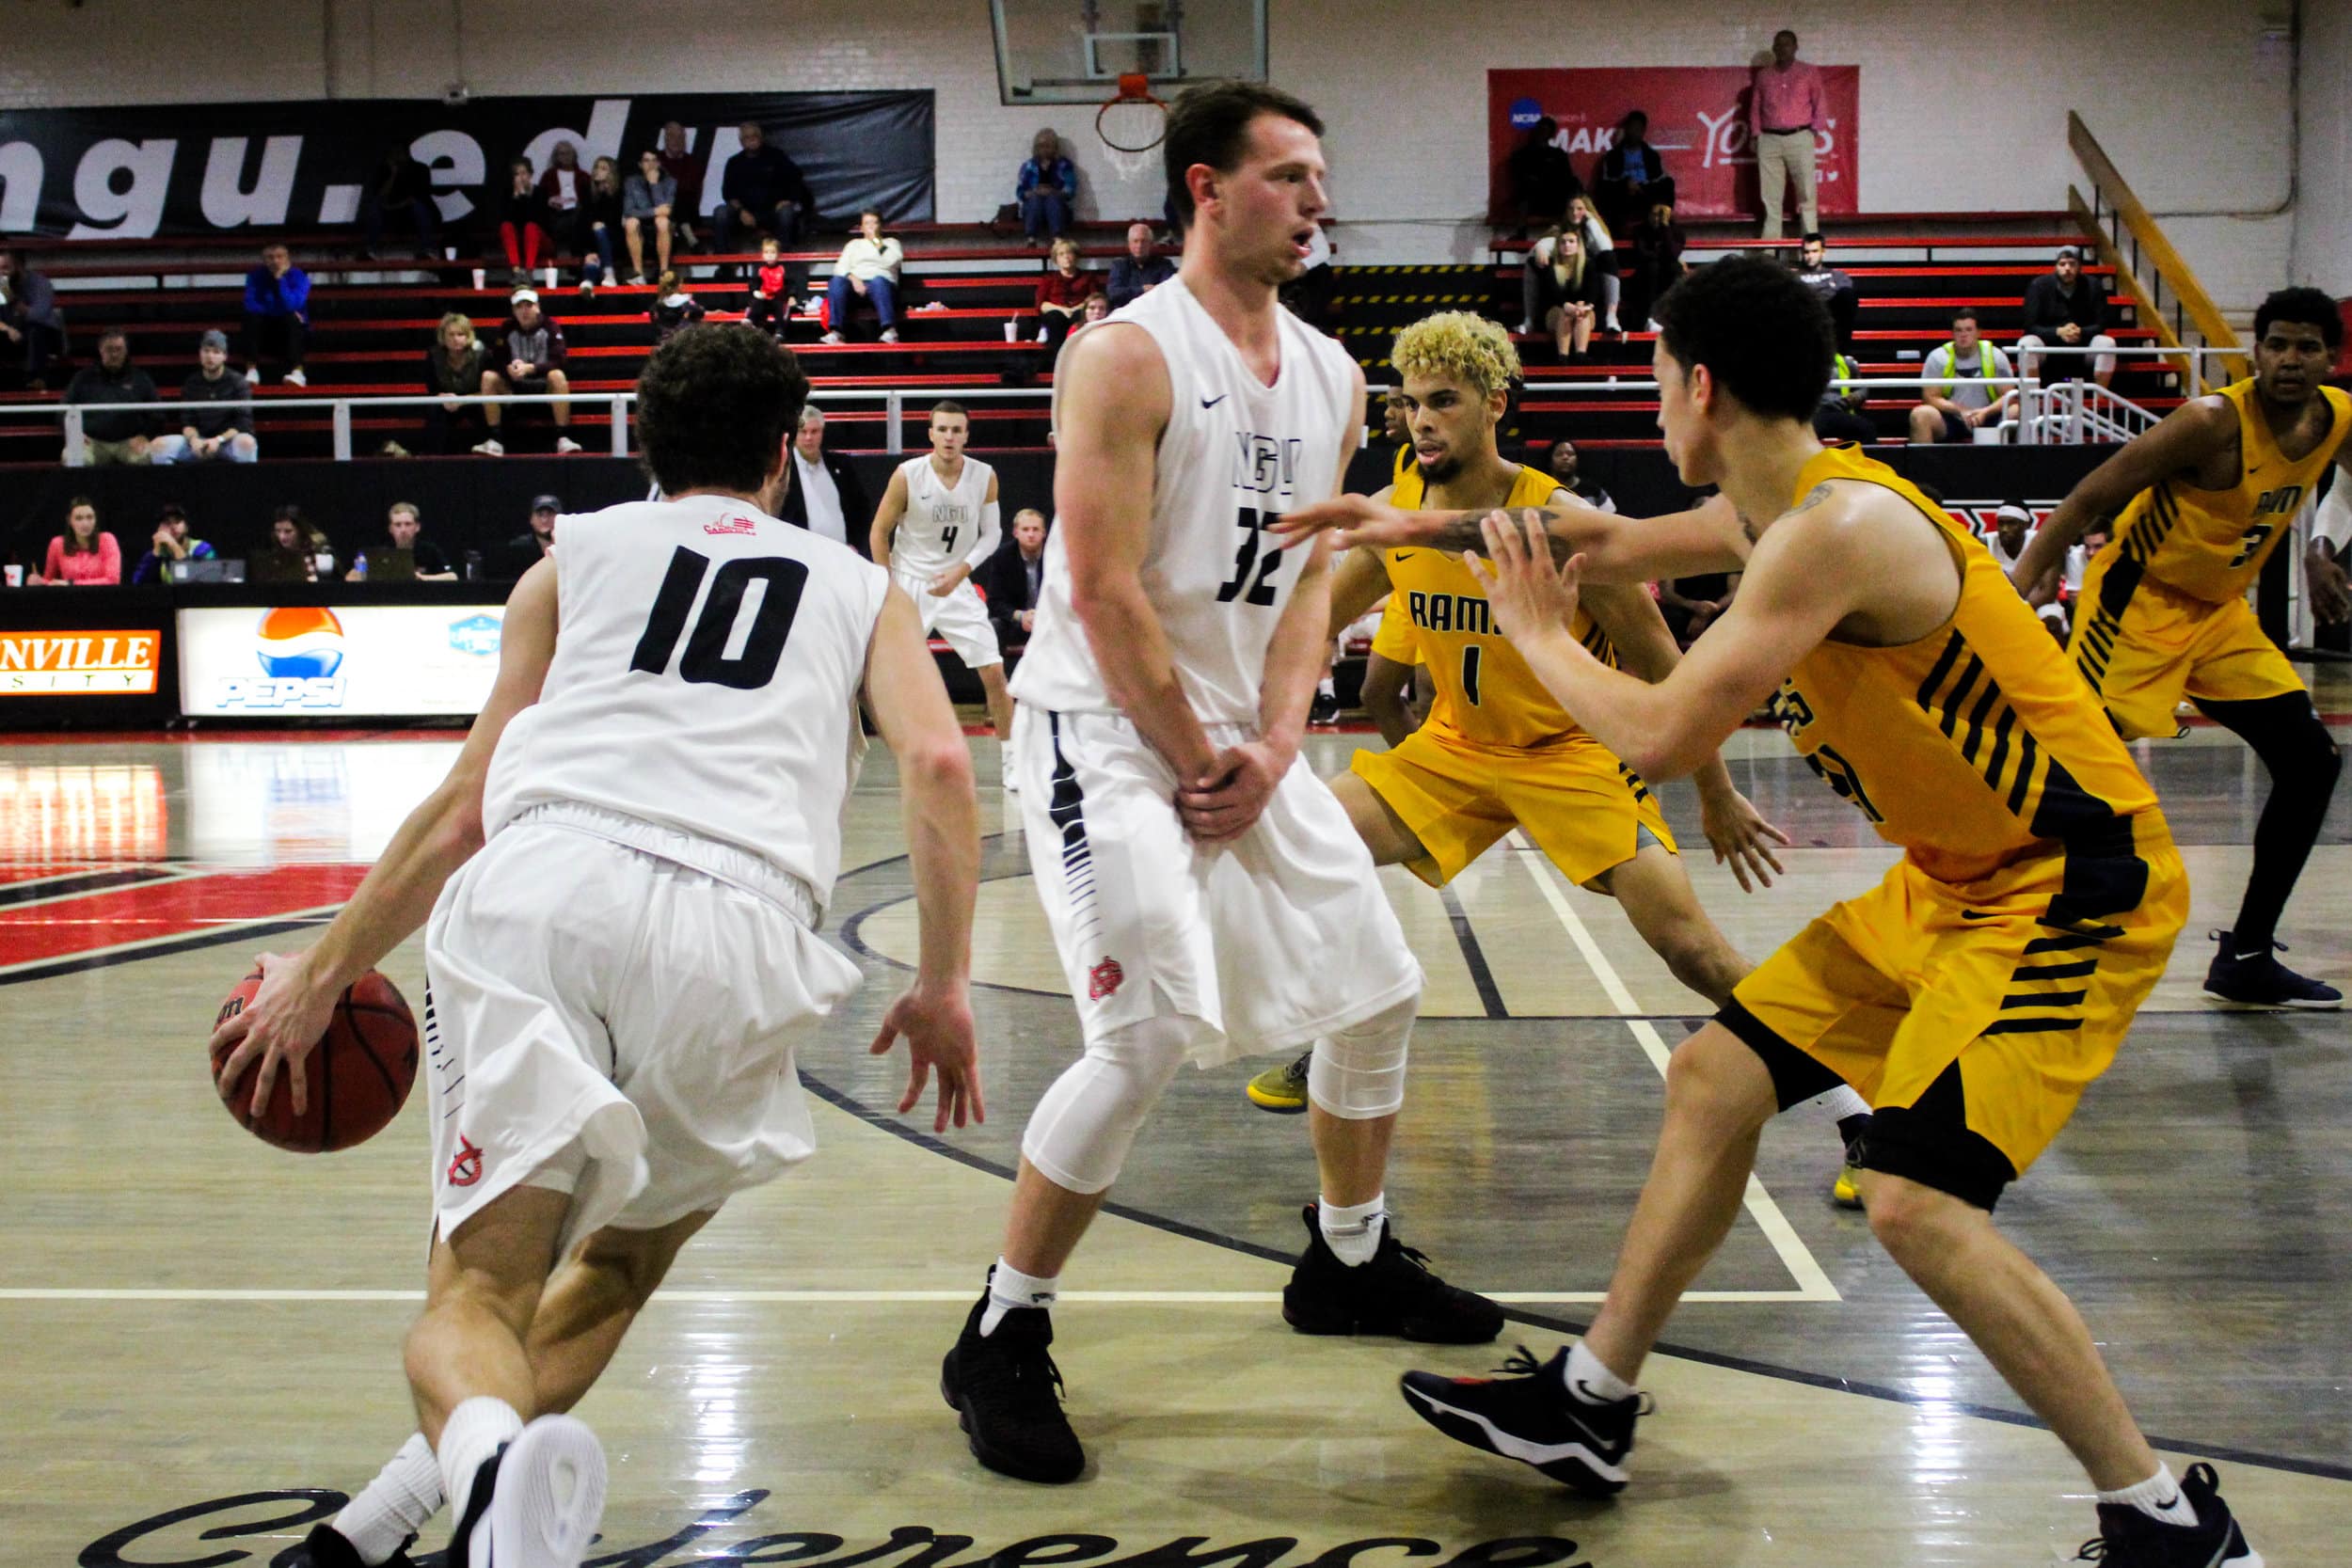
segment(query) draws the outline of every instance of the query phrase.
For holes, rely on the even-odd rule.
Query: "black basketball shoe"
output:
[[[2284,944],[2268,942],[2250,954],[2240,952],[2231,931],[2215,932],[2219,946],[2204,981],[2203,993],[2210,999],[2249,1006],[2297,1009],[2327,1010],[2341,1008],[2344,997],[2338,989],[2297,974],[2276,959],[2275,951],[2285,951]]]
[[[322,1522],[312,1528],[304,1541],[283,1562],[283,1568],[369,1568],[354,1544],[328,1523]],[[414,1568],[414,1563],[405,1547],[415,1542],[412,1536],[378,1568]]]
[[[1565,1347],[1540,1367],[1521,1345],[1491,1378],[1455,1378],[1424,1371],[1406,1372],[1400,1380],[1401,1393],[1414,1412],[1457,1442],[1523,1463],[1589,1497],[1608,1498],[1625,1488],[1637,1418],[1655,1407],[1640,1393],[1613,1402],[1592,1402],[1569,1393],[1565,1384]]]
[[[958,1341],[943,1359],[941,1388],[945,1401],[957,1411],[974,1454],[985,1467],[1020,1480],[1056,1485],[1078,1479],[1084,1467],[1085,1454],[1061,1408],[1062,1379],[1047,1349],[1053,1338],[1049,1311],[1039,1307],[1009,1309],[992,1334],[983,1338],[978,1325],[991,1302],[986,1292],[972,1308]]]
[[[1283,1292],[1283,1317],[1297,1332],[1321,1335],[1392,1335],[1419,1342],[1456,1344],[1483,1343],[1497,1338],[1504,1322],[1502,1308],[1485,1297],[1447,1284],[1431,1271],[1422,1253],[1399,1243],[1392,1220],[1385,1224],[1375,1258],[1358,1268],[1345,1265],[1333,1254],[1319,1229],[1318,1205],[1309,1203],[1301,1212],[1311,1240]]]
[[[2101,1536],[2083,1544],[2074,1560],[2100,1562],[2104,1568],[2263,1568],[2264,1560],[2249,1544],[2217,1491],[2217,1475],[2211,1464],[2194,1464],[2179,1484],[2199,1517],[2193,1528],[2167,1524],[2130,1505],[2101,1503],[2097,1509]]]

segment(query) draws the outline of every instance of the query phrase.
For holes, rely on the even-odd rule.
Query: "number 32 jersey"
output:
[[[1259,383],[1224,332],[1178,278],[1163,284],[1108,318],[1150,332],[1167,365],[1171,412],[1157,452],[1152,512],[1142,572],[1143,588],[1165,630],[1176,673],[1190,705],[1202,723],[1257,725],[1267,646],[1298,577],[1303,549],[1281,549],[1270,527],[1284,512],[1332,496],[1347,457],[1360,440],[1363,417],[1352,360],[1336,342],[1278,309],[1279,372],[1272,388]],[[1064,529],[1049,537],[1042,593],[1031,639],[1010,689],[1022,703],[1062,713],[1116,709],[1071,602]]]
[[[485,833],[493,833],[531,805],[574,801],[686,834],[674,859],[691,866],[697,839],[746,850],[807,885],[821,907],[840,866],[840,814],[863,748],[853,708],[889,576],[848,548],[726,497],[628,503],[558,520],[558,640],[539,701],[506,726],[490,765],[484,801]]]

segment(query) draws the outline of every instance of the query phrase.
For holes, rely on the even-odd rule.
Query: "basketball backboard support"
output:
[[[1147,74],[1158,93],[1170,97],[1186,86],[1203,80],[1263,80],[1266,72],[1266,0],[990,0],[1002,103],[1100,104],[1114,95],[1121,74]]]

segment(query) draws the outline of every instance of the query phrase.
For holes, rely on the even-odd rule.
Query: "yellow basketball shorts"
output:
[[[1537,751],[1480,747],[1425,725],[1391,752],[1358,751],[1351,768],[1420,839],[1427,854],[1407,867],[1432,886],[1444,886],[1514,827],[1519,828],[1574,882],[1583,884],[1634,857],[1645,828],[1672,852],[1676,843],[1653,795],[1642,780],[1599,743],[1582,736]]]
[[[1756,1050],[1772,1069],[1784,1108],[1843,1080],[1869,1100],[1876,1111],[1856,1163],[1947,1192],[1990,1211],[2003,1188],[2034,1162],[2070,1118],[2085,1087],[2107,1069],[2136,1011],[2159,979],[2188,911],[2185,870],[2160,816],[2152,812],[2133,819],[2130,847],[2102,857],[2043,853],[1971,882],[1939,882],[1904,859],[1872,891],[1832,907],[1742,981],[1717,1019]]]
[[[2086,579],[2068,655],[2102,701],[2120,733],[2127,739],[2175,736],[2180,728],[2175,709],[2183,698],[2220,702],[2250,701],[2306,690],[2304,684],[2242,597],[2217,603],[2190,596],[2152,578],[2140,578],[2118,612],[2107,609],[2102,596],[2111,565],[2130,566],[2120,560],[2092,567]]]

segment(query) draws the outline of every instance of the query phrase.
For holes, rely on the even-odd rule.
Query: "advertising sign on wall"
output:
[[[151,694],[156,690],[161,638],[154,630],[62,630],[0,631],[0,697]]]
[[[490,691],[497,670],[503,606],[371,605],[183,609],[177,613],[182,712],[192,717],[347,717],[463,716],[479,713]]]

